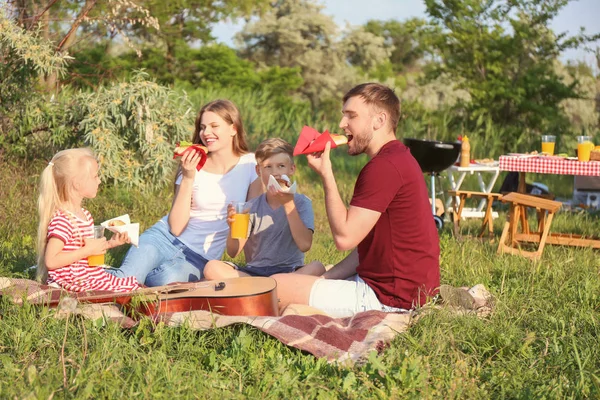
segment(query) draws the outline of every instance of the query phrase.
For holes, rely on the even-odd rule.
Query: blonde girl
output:
[[[202,107],[196,118],[193,143],[205,145],[208,149],[208,159],[200,171],[195,171],[201,155],[193,151],[184,154],[176,177],[174,197],[170,213],[144,232],[140,237],[139,248],[131,247],[120,269],[110,271],[117,276],[135,276],[139,282],[149,286],[165,285],[169,283],[194,281],[202,278],[204,268],[208,260],[222,259],[229,230],[227,222],[227,204],[233,201],[244,201],[262,193],[261,181],[257,179],[255,155],[249,152],[246,137],[239,110],[230,100],[215,100]]]
[[[89,211],[82,207],[83,200],[96,197],[100,181],[98,174],[98,164],[92,151],[86,148],[62,150],[54,156],[41,174],[38,208],[40,220],[38,231],[38,255],[37,276],[40,281],[58,285],[70,291],[103,290],[121,292],[134,290],[140,287],[135,277],[117,278],[107,272],[101,267],[88,267],[87,256],[104,253],[108,249],[128,242],[128,235],[115,233],[109,242],[106,238],[94,239],[93,229],[94,221]]]

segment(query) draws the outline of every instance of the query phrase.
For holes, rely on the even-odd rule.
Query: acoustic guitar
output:
[[[279,316],[278,300],[276,293],[276,281],[268,277],[240,277],[220,280],[193,282],[146,288],[127,293],[108,293],[102,294],[76,293],[74,297],[80,302],[99,303],[115,302],[126,307],[146,315],[154,317],[162,313],[181,312],[200,310],[205,310],[224,315],[267,316]]]

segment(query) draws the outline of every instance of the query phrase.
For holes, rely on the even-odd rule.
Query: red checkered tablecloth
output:
[[[504,171],[527,172],[547,174],[577,175],[590,176],[600,176],[600,161],[581,162],[576,160],[571,160],[559,157],[546,157],[542,156],[532,157],[506,156],[499,156],[499,168]]]

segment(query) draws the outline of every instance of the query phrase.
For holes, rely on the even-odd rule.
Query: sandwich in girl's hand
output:
[[[100,225],[114,233],[120,233],[127,232],[128,235],[132,244],[137,247],[139,244],[139,223],[131,223],[130,216],[127,214],[104,221]]]
[[[206,162],[208,149],[204,146],[185,141],[180,141],[177,145],[174,151],[174,159],[182,156],[189,151],[193,150],[197,151],[201,154],[201,158],[196,168],[199,171],[203,166]]]
[[[116,219],[108,222],[108,226],[110,227],[123,226],[127,224],[123,221],[118,219]]]

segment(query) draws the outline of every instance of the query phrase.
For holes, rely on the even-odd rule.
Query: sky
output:
[[[353,25],[361,25],[370,20],[384,20],[395,19],[401,21],[414,17],[426,18],[424,0],[316,0],[325,6],[324,13],[331,16],[339,27],[345,27],[347,22]],[[572,35],[579,32],[580,27],[585,27],[588,34],[600,33],[600,0],[574,0],[561,10],[560,14],[553,20],[552,27],[555,33],[567,32]],[[243,27],[243,23],[224,22],[215,26],[213,32],[218,41],[234,47],[232,39],[233,35]],[[577,50],[570,50],[562,55],[563,60],[583,61],[595,67],[595,59],[593,55],[585,52],[582,48]],[[600,46],[600,42],[595,45]]]

